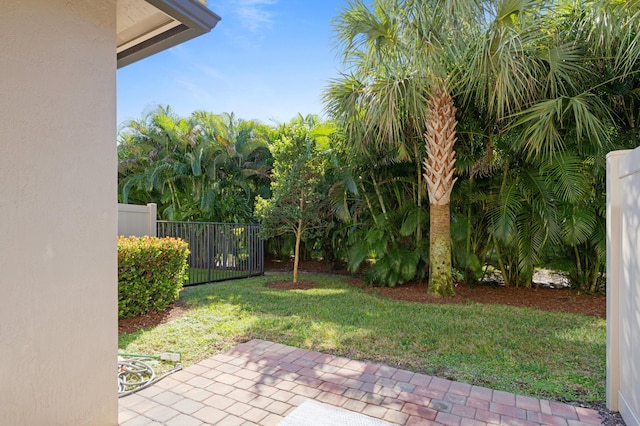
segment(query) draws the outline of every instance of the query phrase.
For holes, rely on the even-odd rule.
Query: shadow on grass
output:
[[[496,305],[467,304],[463,305],[429,305],[391,300],[345,284],[337,277],[306,275],[303,279],[316,281],[317,288],[305,290],[277,290],[264,287],[268,281],[287,277],[262,277],[190,288],[181,295],[192,307],[181,321],[188,323],[196,338],[211,346],[224,349],[215,339],[227,341],[256,338],[360,360],[379,362],[415,371],[502,390],[551,399],[560,398],[588,402],[604,401],[606,340],[605,321],[593,317]],[[144,339],[142,335],[136,334],[126,338],[131,343]],[[170,322],[163,332],[172,335]]]

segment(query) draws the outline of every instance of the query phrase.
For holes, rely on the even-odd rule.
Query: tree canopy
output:
[[[502,0],[477,1],[355,0],[348,3],[333,22],[336,44],[345,61],[345,70],[327,85],[324,98],[329,119],[300,115],[288,123],[272,125],[240,119],[231,114],[199,112],[180,118],[166,106],[122,125],[119,137],[119,201],[140,203],[157,202],[161,218],[176,220],[262,222],[272,255],[321,258],[335,263],[344,262],[353,271],[363,270],[368,283],[397,286],[408,281],[429,279],[433,290],[439,288],[432,278],[444,270],[440,294],[450,294],[455,278],[472,284],[494,269],[509,286],[530,286],[535,267],[550,265],[568,271],[572,285],[591,292],[601,288],[605,257],[605,156],[610,150],[640,146],[640,67],[640,4],[615,0],[561,1]],[[438,252],[447,242],[451,249]]]
[[[269,128],[261,123],[239,119],[232,114],[215,115],[207,112],[195,112],[186,118],[177,117],[169,108],[159,107],[140,120],[126,122],[120,133],[118,149],[119,165],[119,199],[123,202],[157,202],[161,217],[171,220],[186,220],[232,222],[247,222],[253,218],[253,205],[257,195],[268,196],[272,158],[269,149]]]

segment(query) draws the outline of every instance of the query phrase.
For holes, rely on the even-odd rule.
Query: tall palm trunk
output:
[[[455,296],[451,266],[450,204],[450,195],[454,184],[457,179],[453,179],[455,160],[455,152],[453,148],[456,140],[455,128],[457,124],[455,117],[456,109],[453,104],[453,99],[447,91],[437,87],[430,97],[430,116],[427,122],[427,130],[424,134],[427,154],[424,164],[424,177],[426,182],[430,204],[430,259],[429,292],[435,295],[444,296]]]

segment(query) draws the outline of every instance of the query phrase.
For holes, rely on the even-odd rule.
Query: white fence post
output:
[[[129,236],[157,236],[157,204],[150,203],[145,206],[126,204],[118,204],[118,235]]]
[[[607,345],[606,374],[606,400],[607,408],[614,411],[618,411],[618,392],[620,387],[619,366],[619,288],[621,236],[620,229],[620,199],[619,160],[629,151],[615,151],[607,154],[606,189],[606,218],[607,236],[606,267],[606,292],[607,314]]]
[[[611,152],[607,156],[607,385],[607,408],[620,411],[627,425],[640,426],[640,327],[640,147],[633,150]]]
[[[157,204],[153,203],[147,203],[148,211],[148,235],[153,237],[157,237]]]

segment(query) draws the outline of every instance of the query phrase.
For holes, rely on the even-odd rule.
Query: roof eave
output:
[[[159,9],[181,24],[118,53],[117,58],[117,67],[120,68],[177,45],[211,31],[222,18],[199,2],[194,0],[145,0],[150,4]]]

